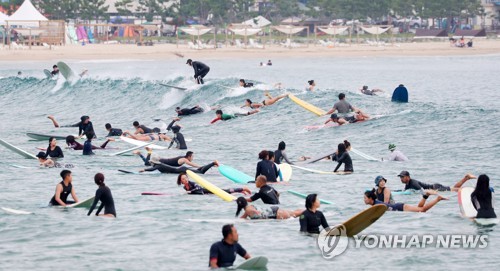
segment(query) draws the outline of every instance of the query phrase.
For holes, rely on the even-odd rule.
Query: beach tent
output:
[[[376,39],[378,42],[379,38],[379,35],[384,33],[388,31],[388,30],[392,28],[392,25],[361,25],[360,28],[365,32],[374,35],[376,35]]]
[[[0,25],[4,25],[6,24],[6,20],[10,19],[9,18],[9,16],[1,12],[0,13]]]
[[[436,38],[441,39],[448,39],[448,34],[446,30],[447,29],[416,29],[416,33],[414,37],[414,39],[432,39]]]
[[[39,12],[33,5],[30,0],[25,0],[21,6],[17,9],[15,13],[10,16],[7,21],[9,25],[14,25],[22,27],[38,27],[39,25],[38,21],[48,21],[48,19]]]
[[[309,29],[307,26],[303,26],[283,25],[278,25],[271,28],[281,33],[286,34],[288,38],[287,39],[286,43],[282,43],[281,45],[289,48],[295,47],[299,46],[295,44],[291,41],[292,34],[293,35],[297,34],[301,32],[305,29],[307,30],[307,39],[309,39]]]
[[[317,30],[318,30],[329,35],[333,35],[334,39],[336,38],[336,35],[339,35],[344,33],[349,27],[350,26],[316,26]],[[317,37],[317,31],[315,31],[315,37]]]
[[[242,22],[242,24],[250,26],[254,28],[261,28],[267,26],[271,24],[271,22],[264,17],[259,15],[259,16],[256,17],[252,19]]]
[[[471,39],[472,38],[486,38],[486,33],[485,29],[475,30],[467,30],[457,29],[455,32],[453,37],[456,38],[461,38],[462,36],[465,38]]]
[[[226,41],[227,39],[227,32],[231,32],[235,35],[244,36],[245,48],[248,46],[248,37],[251,36],[255,35],[263,30],[262,29],[262,28],[257,27],[253,27],[249,25],[243,24],[232,24],[227,28],[226,35]],[[263,48],[263,46],[254,44],[252,41],[251,47],[259,48]],[[234,41],[234,37],[233,35],[233,39]]]
[[[201,36],[208,33],[213,30],[213,28],[202,25],[191,25],[188,27],[179,27],[179,30],[189,35],[192,36],[192,41],[195,46],[192,48],[197,49],[206,49],[210,48],[214,49],[218,46],[215,46],[216,44],[216,35],[214,30],[214,40],[215,44],[213,47],[202,43],[200,39],[200,35]],[[177,47],[178,45],[179,35],[179,31],[177,33]],[[195,43],[194,38],[197,37],[197,41]],[[190,43],[190,47],[192,47],[191,45]]]

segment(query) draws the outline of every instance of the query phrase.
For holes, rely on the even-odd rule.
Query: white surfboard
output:
[[[498,224],[500,221],[498,218],[475,218],[477,215],[477,211],[474,207],[471,199],[471,195],[475,189],[472,187],[461,187],[458,192],[458,201],[461,213],[464,217],[472,219],[476,223],[482,226],[488,226]]]
[[[0,144],[2,145],[8,149],[28,159],[37,159],[37,157],[33,154],[27,152],[7,142],[2,139],[0,139]]]
[[[381,161],[381,160],[369,155],[362,152],[358,150],[351,147],[351,152],[352,152],[368,160],[375,161]]]
[[[284,182],[289,182],[291,178],[292,174],[292,169],[290,165],[286,163],[283,163],[278,165]]]
[[[33,213],[31,212],[21,210],[11,209],[12,208],[1,207],[1,209],[7,213],[11,214],[24,215],[28,215]]]
[[[128,149],[115,153],[109,155],[111,156],[116,156],[124,154],[141,148],[148,146],[152,144],[152,142],[150,142],[143,146],[138,146]]]
[[[267,266],[268,260],[266,257],[262,256],[256,256],[258,257],[253,257],[236,266],[231,267],[228,269],[237,270],[267,270]]]
[[[335,172],[331,171],[323,171],[307,168],[294,165],[291,165],[291,167],[292,167],[306,171],[314,173],[323,174],[336,174]]]
[[[162,150],[169,149],[166,147],[153,144],[148,144],[151,142],[146,142],[122,136],[121,135],[120,140],[121,140],[130,144],[132,144],[141,147],[149,146],[152,149]]]

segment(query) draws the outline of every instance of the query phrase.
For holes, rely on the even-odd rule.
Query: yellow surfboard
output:
[[[236,197],[228,193],[211,183],[195,173],[189,170],[186,171],[186,172],[188,176],[201,186],[206,189],[213,193],[215,195],[221,198],[226,201],[232,201],[236,200]]]
[[[359,233],[368,227],[379,219],[387,210],[387,206],[381,204],[377,204],[359,213],[348,220],[340,224],[345,227],[347,237],[351,237]]]
[[[292,101],[309,111],[319,116],[325,115],[326,113],[326,111],[322,110],[322,109],[315,106],[298,98],[292,94],[289,94],[288,96]]]

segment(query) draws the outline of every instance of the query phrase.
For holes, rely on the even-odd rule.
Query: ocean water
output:
[[[54,128],[45,116],[54,115],[62,125],[76,123],[82,115],[90,115],[100,143],[105,134],[104,125],[108,121],[115,127],[130,130],[134,120],[153,126],[155,117],[169,123],[176,106],[189,107],[198,104],[205,107],[219,105],[226,113],[246,112],[239,108],[247,97],[260,103],[267,89],[273,96],[289,92],[324,109],[330,109],[340,92],[346,93],[349,102],[376,118],[364,123],[307,131],[304,126],[321,124],[326,120],[306,111],[287,98],[257,114],[211,125],[214,111],[182,118],[184,136],[193,140],[187,144],[195,154],[195,163],[206,164],[216,159],[254,176],[258,154],[262,149],[275,150],[281,140],[286,141],[288,156],[294,160],[303,155],[313,156],[334,148],[346,138],[356,149],[378,158],[388,155],[387,145],[393,143],[410,158],[406,163],[369,161],[351,152],[355,173],[347,176],[313,174],[295,169],[289,185],[275,185],[281,193],[281,208],[293,210],[304,208],[304,200],[285,192],[290,189],[306,193],[316,193],[335,204],[320,206],[331,226],[342,222],[364,209],[363,192],[374,185],[373,180],[378,175],[386,176],[390,189],[403,188],[396,174],[407,169],[416,180],[452,185],[468,172],[489,175],[492,186],[497,190],[499,151],[500,55],[473,56],[319,58],[275,58],[273,67],[259,67],[258,63],[268,59],[201,59],[211,67],[204,86],[196,86],[192,79],[192,69],[184,64],[186,59],[167,61],[103,60],[64,60],[77,72],[87,67],[89,75],[73,83],[44,79],[42,70],[55,64],[51,62],[0,62],[0,138],[32,153],[47,146],[47,142],[30,140],[25,132],[33,132],[64,135],[77,133],[77,128]],[[0,159],[0,206],[30,211],[33,215],[14,215],[0,212],[0,270],[50,270],[68,267],[78,270],[207,270],[210,245],[222,238],[221,227],[227,223],[234,223],[239,231],[241,245],[253,256],[263,255],[269,258],[268,270],[355,270],[382,267],[392,270],[461,269],[470,265],[479,270],[493,270],[497,261],[500,238],[499,227],[480,227],[460,216],[456,193],[444,193],[451,199],[439,203],[427,213],[386,213],[381,219],[365,230],[362,234],[433,234],[488,235],[488,247],[483,249],[414,248],[410,249],[355,249],[351,238],[349,250],[331,260],[323,259],[314,238],[299,234],[298,219],[283,221],[243,221],[235,218],[236,204],[225,202],[215,196],[187,196],[176,184],[176,175],[128,175],[119,173],[117,169],[138,170],[144,167],[137,156],[108,157],[108,154],[131,146],[121,142],[112,142],[108,145],[118,149],[101,151],[91,157],[83,157],[80,151],[65,150],[64,162],[74,164],[73,185],[80,200],[92,196],[97,188],[92,177],[98,172],[103,172],[114,197],[118,219],[87,217],[85,209],[63,209],[46,207],[60,178],[58,169],[37,169],[37,161],[25,159],[2,147]],[[397,104],[390,101],[392,90],[402,83],[409,89],[410,104]],[[223,188],[238,187],[212,169],[204,177]],[[380,96],[363,96],[358,90],[363,85],[385,90]],[[421,196],[395,196],[396,201],[416,205]],[[240,77],[255,82],[257,88],[243,89],[236,87]],[[321,170],[333,170],[335,164],[323,161],[309,166]],[[154,151],[162,157],[173,157],[186,152],[178,150]],[[317,81],[317,91],[305,92],[306,80]],[[168,196],[140,196],[143,191],[166,192]],[[186,87],[187,91],[169,89],[158,83]],[[284,89],[272,88],[277,81],[283,83]],[[16,169],[12,164],[35,168]],[[472,180],[465,185],[474,186],[476,181]],[[23,71],[22,77],[16,77],[17,71]]]

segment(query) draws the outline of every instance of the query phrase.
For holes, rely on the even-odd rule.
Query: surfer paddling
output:
[[[183,185],[182,186],[187,193],[195,195],[198,195],[213,194],[212,192],[199,186],[199,185],[189,180],[188,175],[184,172],[183,172],[178,175],[177,181],[177,185],[179,186]],[[251,194],[251,190],[246,187],[242,187],[244,188],[237,188],[221,189],[224,191],[230,194],[235,193]]]
[[[410,178],[410,173],[407,171],[401,171],[399,175],[401,182],[405,184],[404,190],[412,189],[417,190],[421,190],[425,189],[426,190],[449,191],[457,192],[462,186],[465,182],[471,179],[477,179],[474,175],[468,173],[459,181],[452,187],[448,186],[444,186],[438,183],[431,184],[423,183],[414,179]]]
[[[280,95],[276,97],[272,97],[269,93],[266,92],[265,95],[268,99],[263,100],[262,103],[255,103],[248,99],[245,100],[245,105],[241,106],[241,108],[248,107],[252,109],[257,109],[265,106],[269,106],[286,97],[288,97],[288,94],[286,94]]]
[[[224,121],[228,120],[233,119],[240,116],[246,116],[254,114],[259,112],[259,110],[258,109],[250,111],[245,114],[238,113],[232,114],[224,114],[222,110],[220,110],[220,109],[215,112],[217,117],[210,122],[212,124],[220,120]]]
[[[407,204],[403,203],[387,203],[378,200],[375,193],[375,189],[364,193],[364,200],[365,204],[370,205],[383,204],[387,206],[389,211],[394,211],[417,212],[426,212],[442,200],[447,200],[449,199],[436,194],[436,191],[430,190],[426,190],[424,195],[423,195],[421,200],[417,206]],[[430,202],[426,204],[426,201],[431,194],[438,195],[435,199]]]
[[[141,153],[133,152],[139,154],[147,166],[152,166],[149,168],[139,170],[139,172],[153,171],[157,170],[163,173],[180,173],[185,172],[189,169],[196,173],[200,173],[203,174],[211,168],[219,165],[218,161],[216,160],[204,166],[200,166],[193,162],[194,156],[193,152],[188,151],[185,156],[180,156],[172,158],[161,158],[158,156],[151,156],[151,152],[148,150],[148,156],[144,158]],[[196,168],[194,169],[190,168],[185,165],[190,166]]]
[[[282,209],[278,206],[272,206],[264,208],[257,207],[253,205],[249,205],[247,201],[244,197],[240,197],[236,200],[237,204],[236,218],[243,210],[244,214],[239,218],[247,219],[245,218],[254,219],[287,219],[299,216],[303,213],[304,209],[300,209],[293,211]]]
[[[252,257],[248,253],[238,242],[238,233],[236,229],[233,224],[227,224],[222,227],[223,240],[212,244],[210,250],[210,254],[209,267],[213,269],[227,267],[233,266],[237,254],[245,259],[249,259]]]

